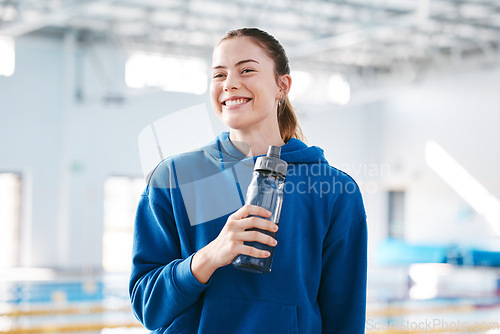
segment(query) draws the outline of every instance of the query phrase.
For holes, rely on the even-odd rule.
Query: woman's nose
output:
[[[232,75],[227,75],[224,85],[223,89],[225,90],[223,91],[229,91],[234,90],[239,88],[239,80]]]

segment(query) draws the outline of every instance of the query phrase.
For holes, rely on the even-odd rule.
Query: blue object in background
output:
[[[457,265],[500,267],[500,251],[480,249],[469,247],[464,247],[457,245],[440,245],[418,244],[412,244],[408,243],[403,240],[393,239],[388,239],[380,243],[376,251],[375,259],[378,264],[383,265],[408,265],[416,263],[447,263]]]
[[[380,243],[376,253],[376,262],[383,265],[407,265],[415,263],[446,263],[446,248],[442,246],[432,245],[415,245],[409,244],[402,240],[392,239],[388,239],[385,241]]]
[[[102,301],[104,298],[104,283],[97,281],[86,282],[82,281],[74,282],[13,282],[4,285],[5,293],[0,296],[0,301],[11,304],[28,303],[37,303],[66,302],[87,302]]]

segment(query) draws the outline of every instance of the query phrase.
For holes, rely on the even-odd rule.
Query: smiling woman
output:
[[[207,145],[197,150],[172,156],[162,161],[152,173],[138,206],[135,225],[133,263],[130,282],[131,301],[136,316],[146,327],[159,333],[259,333],[265,331],[272,333],[328,333],[359,334],[364,332],[366,301],[367,236],[365,211],[359,188],[352,178],[329,165],[320,148],[303,144],[296,116],[287,96],[292,84],[287,56],[280,43],[266,32],[253,28],[245,28],[229,32],[214,48],[210,93],[212,105],[215,113],[229,129]],[[249,185],[256,157],[266,153],[270,145],[278,146],[291,174],[285,181],[291,190],[284,197],[279,222],[272,221],[270,212],[263,207],[245,204],[244,194],[253,192]],[[261,259],[270,257],[269,251],[253,246],[258,243],[273,247],[272,272],[260,275],[239,270],[229,265],[239,254]],[[219,209],[207,219],[207,204],[215,201]],[[327,193],[317,187],[298,187],[305,184],[324,184],[329,186]]]
[[[212,104],[216,113],[230,128],[231,137],[237,142],[247,142],[244,138],[252,137],[251,142],[258,142],[258,137],[266,138],[266,143],[282,146],[284,143],[280,135],[277,112],[278,103],[289,91],[291,84],[291,78],[288,73],[275,78],[273,59],[268,58],[264,50],[248,37],[241,37],[222,41],[215,50],[213,54],[213,62],[212,79],[210,87],[210,92]],[[251,146],[249,154],[259,155],[267,152],[267,147],[257,148]]]

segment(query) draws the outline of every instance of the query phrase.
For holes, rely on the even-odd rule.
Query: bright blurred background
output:
[[[369,234],[369,269],[367,333],[500,333],[500,1],[472,0],[244,0],[230,1],[208,0],[0,0],[0,333],[146,333],[131,313],[127,291],[134,214],[149,164],[147,133],[164,134],[167,145],[161,153],[165,156],[190,146],[225,129],[212,113],[207,92],[212,48],[227,30],[247,26],[257,26],[278,37],[289,53],[293,80],[292,97],[309,144],[323,147],[331,164],[351,174],[362,188],[368,214]],[[184,110],[197,105],[198,118]]]

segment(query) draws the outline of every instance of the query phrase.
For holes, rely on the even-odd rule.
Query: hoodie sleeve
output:
[[[201,294],[208,285],[200,284],[193,275],[191,269],[191,263],[192,255],[183,259],[181,255],[180,243],[173,212],[168,196],[164,197],[160,204],[146,191],[139,203],[137,211],[134,232],[133,258],[129,289],[132,307],[135,315],[142,324],[149,330],[153,330],[170,325],[175,318],[199,299]]]
[[[323,249],[322,272],[318,299],[322,315],[323,333],[361,334],[365,332],[366,304],[367,260],[367,230],[366,217],[360,192],[356,185],[356,192],[340,194],[340,199],[335,202],[329,230],[325,239]]]

